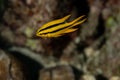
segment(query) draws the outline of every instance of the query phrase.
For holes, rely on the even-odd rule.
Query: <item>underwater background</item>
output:
[[[0,0],[0,80],[120,80],[120,0]],[[38,28],[44,24],[53,20],[61,18],[71,13],[70,21],[75,19],[80,16],[86,15],[87,20],[82,24],[75,27],[80,27],[77,31],[70,33],[64,35],[64,36],[53,38],[42,38],[35,35]]]

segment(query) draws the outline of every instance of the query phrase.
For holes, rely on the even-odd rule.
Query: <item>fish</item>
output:
[[[79,25],[86,21],[85,15],[83,15],[79,17],[72,21],[68,22],[67,21],[70,17],[71,15],[70,14],[62,18],[55,20],[49,22],[41,26],[36,32],[36,36],[44,38],[50,38],[59,37],[64,35],[68,33],[74,32],[75,31],[79,29],[74,27],[78,25]],[[84,18],[85,19],[81,19],[83,18]]]

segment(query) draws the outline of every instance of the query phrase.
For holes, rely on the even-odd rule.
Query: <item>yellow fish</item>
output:
[[[76,26],[82,23],[86,20],[86,19],[87,18],[83,19],[82,18],[85,16],[84,15],[79,17],[76,19],[70,22],[66,22],[66,20],[72,15],[68,15],[64,17],[63,18],[52,21],[47,23],[42,26],[37,30],[36,35],[37,36],[45,38],[58,37],[64,35],[64,34],[76,31],[78,28],[74,28],[74,26]],[[82,20],[80,20],[81,18],[82,19]]]

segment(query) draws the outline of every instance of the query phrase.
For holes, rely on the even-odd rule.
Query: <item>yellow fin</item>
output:
[[[74,29],[69,29],[64,32],[64,33],[68,33],[73,32],[77,30],[77,28],[72,28]]]
[[[57,32],[61,33],[72,31],[74,31],[74,28],[73,27],[78,25],[84,22],[85,20],[86,22],[86,19],[82,19],[84,20],[77,22],[74,24],[68,27],[63,30]],[[73,30],[69,30],[72,28],[73,28]],[[68,30],[69,31],[67,31],[67,30]]]
[[[63,35],[61,35],[55,35],[52,37],[59,37]]]
[[[72,25],[73,24],[78,21],[86,15],[83,15],[74,20],[68,23]]]
[[[72,27],[76,26],[84,22],[85,20],[86,22],[86,18],[76,23],[71,26]]]

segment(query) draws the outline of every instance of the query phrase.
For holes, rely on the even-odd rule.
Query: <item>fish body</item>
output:
[[[64,22],[72,15],[68,15],[60,19],[54,20],[45,24],[38,29],[36,33],[36,37],[37,36],[44,38],[59,37],[67,33],[73,32],[77,30],[79,28],[74,28],[74,26],[76,26],[82,23],[86,20],[86,18],[82,19],[84,16],[84,15],[79,17],[74,20],[70,22]]]

